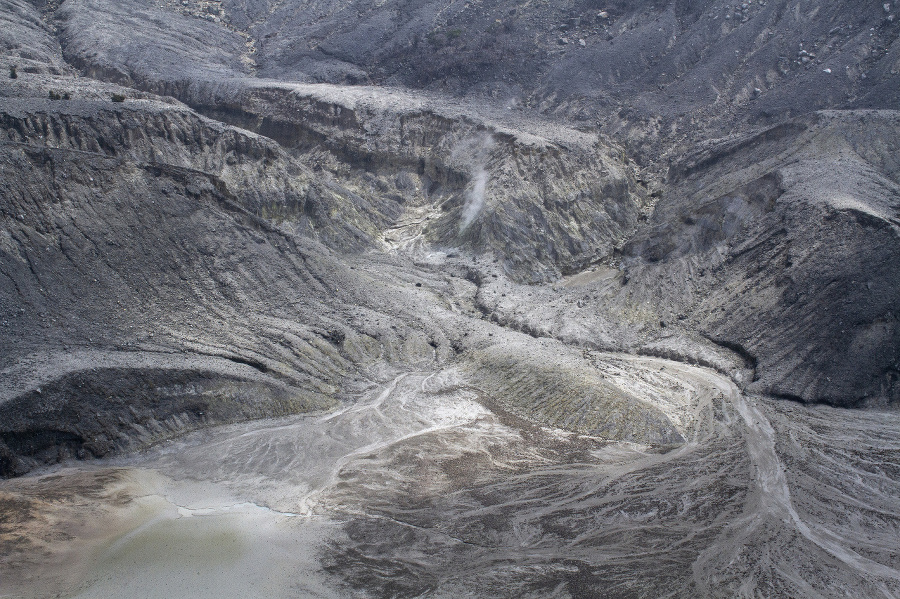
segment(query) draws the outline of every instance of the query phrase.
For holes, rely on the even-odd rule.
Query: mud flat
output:
[[[647,391],[669,389],[677,382],[696,397],[683,444],[658,446],[606,440],[501,417],[484,407],[456,372],[403,373],[354,403],[329,413],[209,429],[163,445],[141,455],[86,467],[73,465],[1,483],[8,515],[4,522],[3,595],[12,596],[130,597],[207,593],[201,596],[335,597],[351,593],[372,596],[610,596],[685,596],[730,597],[742,593],[802,597],[900,593],[900,563],[894,541],[900,519],[897,441],[891,432],[900,422],[898,413],[807,407],[743,395],[732,382],[710,370],[659,359],[606,355],[598,363],[613,372],[633,363]],[[653,572],[636,580],[634,571]]]

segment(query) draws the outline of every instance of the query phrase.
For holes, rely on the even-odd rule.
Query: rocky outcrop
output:
[[[15,67],[18,73],[27,74],[72,74],[72,69],[63,59],[55,28],[43,20],[39,11],[34,4],[25,0],[3,0],[0,4],[0,60],[3,64],[2,77],[7,78],[10,67]]]
[[[420,238],[442,247],[459,247],[497,256],[512,276],[533,282],[551,279],[608,256],[633,229],[647,200],[616,145],[607,140],[550,122],[476,113],[465,103],[441,102],[430,96],[378,88],[343,88],[325,85],[269,85],[208,87],[199,84],[181,96],[203,113],[273,138],[311,167],[327,172],[372,206],[386,198],[397,202],[393,217],[377,221],[387,247],[403,247]]]
[[[325,407],[352,389],[360,369],[379,358],[399,364],[432,359],[442,335],[412,314],[398,326],[399,311],[374,323],[348,327],[347,307],[354,306],[357,314],[374,314],[388,305],[384,296],[311,236],[303,237],[251,212],[255,201],[272,200],[260,186],[245,192],[239,185],[251,170],[267,168],[278,181],[278,146],[165,105],[116,109],[74,102],[23,112],[7,103],[3,110],[4,140],[0,146],[0,272],[7,283],[0,287],[0,412],[0,435],[15,458],[6,460],[10,473],[36,461],[72,454],[100,455],[86,445],[96,441],[108,449],[133,446],[132,437],[142,443],[198,425]],[[165,378],[180,380],[191,392],[166,391]],[[229,161],[221,150],[233,143],[240,158]],[[215,175],[190,166],[220,167]],[[286,188],[300,200],[302,188]],[[78,360],[63,359],[74,352]]]
[[[900,396],[900,332],[897,317],[900,283],[896,266],[900,257],[900,177],[896,155],[900,115],[891,111],[822,112],[751,136],[711,144],[672,169],[671,190],[658,205],[649,226],[626,247],[626,272],[634,301],[646,301],[648,295],[670,323],[686,319],[710,339],[745,354],[758,368],[752,390],[799,399],[849,405],[867,402],[896,402]]]
[[[4,103],[0,123],[5,129],[3,136],[9,141],[85,152],[139,162],[176,175],[180,168],[204,174],[220,191],[255,215],[291,230],[303,231],[329,245],[349,250],[370,247],[393,206],[365,202],[334,181],[323,182],[301,162],[294,159],[269,139],[204,118],[183,106],[150,100],[117,104],[109,101],[10,101]]]

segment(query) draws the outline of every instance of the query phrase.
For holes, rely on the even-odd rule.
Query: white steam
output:
[[[487,168],[490,153],[494,146],[494,140],[491,134],[485,133],[478,136],[465,139],[454,148],[451,157],[454,162],[462,163],[470,172],[470,181],[465,194],[465,201],[461,215],[460,232],[464,231],[483,210],[485,203],[485,195],[489,174]]]
[[[465,230],[482,210],[485,202],[485,192],[488,176],[487,170],[481,168],[474,173],[471,182],[471,186],[466,193],[466,201],[463,208],[460,230]]]

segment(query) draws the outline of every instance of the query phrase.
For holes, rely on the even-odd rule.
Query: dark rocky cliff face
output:
[[[896,159],[889,157],[900,138],[896,111],[820,112],[755,135],[712,145],[671,169],[672,193],[660,201],[648,226],[625,249],[627,272],[637,298],[651,287],[667,321],[690,320],[708,338],[741,348],[756,363],[757,375],[750,389],[797,399],[848,405],[871,398],[897,402],[898,294],[898,214],[900,191]],[[677,282],[676,291],[656,284],[662,278]]]
[[[900,393],[898,123],[898,21],[893,4],[779,0],[735,6],[721,2],[407,3],[125,2],[69,0],[61,4],[2,0],[2,59],[20,75],[0,81],[0,325],[0,424],[5,475],[69,455],[101,455],[209,424],[325,407],[380,379],[380,369],[430,360],[448,364],[503,364],[485,387],[520,398],[516,412],[544,418],[508,379],[533,368],[530,356],[517,360],[487,335],[550,340],[571,347],[660,355],[713,366],[757,393],[836,405],[895,404]],[[635,440],[647,430],[593,421],[592,429]],[[632,414],[634,397],[597,400],[612,413]],[[653,413],[651,426],[668,440],[678,435]],[[537,380],[554,379],[547,369],[535,369]]]

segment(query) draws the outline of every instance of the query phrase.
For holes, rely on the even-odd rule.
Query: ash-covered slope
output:
[[[60,45],[55,35],[57,31],[53,25],[45,20],[35,5],[27,0],[4,0],[0,5],[0,54],[5,62],[4,67],[15,67],[22,73],[33,73],[72,74],[73,70],[63,59]]]
[[[477,103],[401,91],[389,88],[262,83],[190,91],[186,101],[207,115],[270,136],[304,162],[329,175],[369,202],[394,202],[394,220],[379,222],[386,247],[414,249],[424,243],[445,247],[460,247],[497,257],[511,276],[531,282],[547,281],[607,257],[632,233],[648,197],[623,159],[622,149],[608,139],[536,118],[512,116]]]
[[[44,20],[54,26],[62,55],[83,74],[114,84],[137,87],[146,93],[172,95],[207,116],[270,137],[324,179],[351,192],[350,202],[331,202],[327,194],[308,194],[307,212],[324,214],[391,248],[420,238],[442,245],[495,253],[516,277],[531,281],[545,281],[607,257],[632,232],[647,198],[634,173],[624,162],[621,148],[608,139],[541,118],[486,105],[482,100],[454,101],[445,96],[372,86],[353,88],[250,78],[242,60],[243,38],[232,25],[197,17],[189,11],[138,1],[73,0],[45,13]],[[9,87],[7,94],[45,94],[54,89],[52,81],[32,78]],[[325,241],[334,248],[360,248],[360,234],[336,234]],[[90,91],[77,88],[78,80],[60,80],[55,91],[81,98]],[[21,24],[22,28],[43,22],[34,8]],[[128,39],[116,34],[123,22],[135,31]],[[291,219],[292,215],[271,213],[271,217]]]
[[[48,100],[27,96],[48,89],[82,90],[77,84],[57,77],[14,82],[18,97],[0,100],[2,186],[0,190],[0,272],[8,283],[0,289],[0,370],[0,468],[5,477],[69,457],[95,457],[148,444],[199,426],[327,408],[351,398],[392,371],[453,362],[470,363],[503,352],[514,340],[524,359],[546,342],[484,322],[475,306],[474,270],[465,257],[442,258],[421,268],[402,257],[381,253],[397,214],[381,209],[398,201],[371,192],[372,203],[351,189],[364,175],[349,176],[350,189],[324,169],[314,170],[270,139],[210,120],[175,102],[149,98],[115,102],[105,99]],[[584,389],[578,403],[597,412],[579,429],[644,442],[680,440],[682,435],[664,414],[623,389],[610,384],[603,398]],[[477,378],[506,406],[527,413],[533,400],[483,375]],[[528,372],[530,363],[507,357],[501,378]],[[553,372],[528,373],[537,388],[555,379]],[[414,257],[431,250],[424,243],[410,247]],[[652,426],[626,416],[645,413]],[[381,176],[404,181],[389,170]],[[459,207],[451,220],[460,227]],[[369,174],[374,189],[382,181]]]
[[[4,473],[18,473],[38,462],[134,447],[196,426],[333,405],[394,372],[420,364],[458,365],[463,377],[517,417],[611,438],[667,444],[685,437],[675,422],[577,353],[585,349],[649,354],[709,365],[756,392],[840,405],[896,402],[900,363],[897,315],[896,23],[893,5],[781,0],[734,9],[721,3],[500,4],[419,3],[395,4],[192,2],[71,0],[58,4],[2,0],[3,59],[19,73],[0,82],[2,323]]]
[[[398,3],[229,0],[152,3],[135,0],[68,0],[54,18],[67,59],[86,71],[158,90],[182,88],[188,81],[217,80],[249,73],[280,80],[401,86],[452,94],[473,94],[489,97],[498,105],[552,112],[630,136],[642,156],[659,156],[659,141],[699,140],[739,124],[767,125],[813,110],[829,108],[893,108],[900,99],[900,47],[896,42],[900,24],[900,12],[892,2],[777,0],[737,3],[714,0],[698,2],[640,2],[577,0],[560,3],[471,2],[420,0]],[[127,39],[109,34],[125,22],[133,32]]]
[[[98,456],[118,448],[141,445],[184,430],[208,424],[326,407],[353,390],[368,362],[413,363],[450,350],[443,334],[397,302],[393,315],[382,314],[398,291],[412,282],[379,283],[350,266],[319,241],[356,251],[372,246],[374,239],[351,225],[354,197],[335,183],[321,181],[269,139],[213,122],[179,105],[155,101],[2,99],[0,268],[5,282],[0,289],[1,401],[4,474],[26,471],[34,461],[52,461],[69,455]],[[361,321],[349,328],[351,306]],[[378,213],[366,204],[367,216]]]
[[[899,593],[896,412],[900,396],[900,128],[896,3],[823,0],[539,2],[263,0],[0,0],[0,479],[0,519],[0,596],[252,596],[765,597],[885,596]]]
[[[123,145],[114,138],[134,129],[143,140],[155,138],[151,121],[161,108],[150,105],[124,111],[79,101],[60,114],[53,106],[4,106],[3,176],[2,295],[3,438],[8,446],[4,472],[28,469],[15,455],[42,460],[72,453],[102,455],[139,437],[141,443],[205,423],[329,406],[349,368],[328,340],[332,320],[319,305],[348,273],[321,247],[280,232],[242,207],[221,179],[200,170],[164,162],[161,154],[140,158],[134,146],[152,154],[153,143]],[[209,129],[184,127],[167,106],[166,134],[192,135],[197,143]],[[244,143],[265,154],[267,143],[242,134]]]
[[[860,401],[897,402],[898,396],[900,273],[900,173],[898,160],[900,116],[896,111],[819,112],[750,136],[713,142],[684,159],[670,172],[670,190],[657,205],[649,225],[630,242],[623,254],[629,294],[634,302],[652,298],[664,322],[694,326],[705,336],[742,352],[758,369],[751,389],[782,396],[849,406]]]

